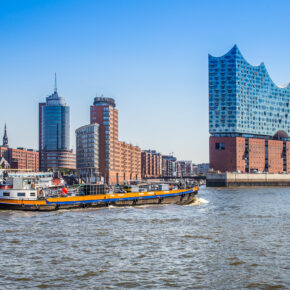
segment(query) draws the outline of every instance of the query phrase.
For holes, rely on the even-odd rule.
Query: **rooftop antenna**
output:
[[[54,89],[54,93],[57,93],[57,82],[56,71],[55,74],[55,80]]]

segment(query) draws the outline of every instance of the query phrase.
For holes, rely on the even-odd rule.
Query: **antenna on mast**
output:
[[[54,92],[57,93],[57,82],[56,71],[55,74],[55,79],[54,88]]]

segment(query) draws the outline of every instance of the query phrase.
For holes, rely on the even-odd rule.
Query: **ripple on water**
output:
[[[288,237],[290,226],[290,190],[281,188],[274,189],[211,189],[201,188],[199,197],[210,202],[191,207],[171,205],[163,206],[148,206],[137,208],[117,208],[91,209],[43,213],[27,213],[8,211],[0,211],[1,226],[0,231],[1,252],[0,265],[0,288],[76,288],[151,288],[158,289],[162,288],[241,289],[249,288],[258,289],[286,289],[290,284],[289,265],[290,242]]]

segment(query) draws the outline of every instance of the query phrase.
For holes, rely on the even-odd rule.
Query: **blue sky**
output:
[[[245,0],[241,1],[150,0],[116,0],[90,1],[60,0],[56,1],[34,0],[0,0],[0,81],[1,115],[0,122],[1,136],[6,121],[7,123],[9,142],[12,147],[25,147],[38,148],[38,117],[37,104],[53,91],[54,72],[57,72],[59,93],[71,107],[71,146],[74,147],[74,129],[89,123],[89,108],[96,94],[115,98],[119,112],[119,133],[120,139],[139,146],[143,149],[155,149],[164,154],[173,153],[179,160],[188,159],[197,162],[208,162],[208,52],[216,57],[224,54],[236,43],[244,56],[253,65],[264,62],[274,82],[278,84],[284,84],[290,81],[290,16],[290,1]]]

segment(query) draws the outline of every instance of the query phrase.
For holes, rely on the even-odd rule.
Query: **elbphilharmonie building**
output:
[[[264,63],[254,66],[248,63],[235,45],[229,52],[220,57],[209,56],[209,119],[210,145],[210,164],[211,168],[222,171],[256,172],[256,171],[277,173],[284,172],[290,172],[290,124],[289,120],[290,108],[290,85],[278,86],[271,80]]]

